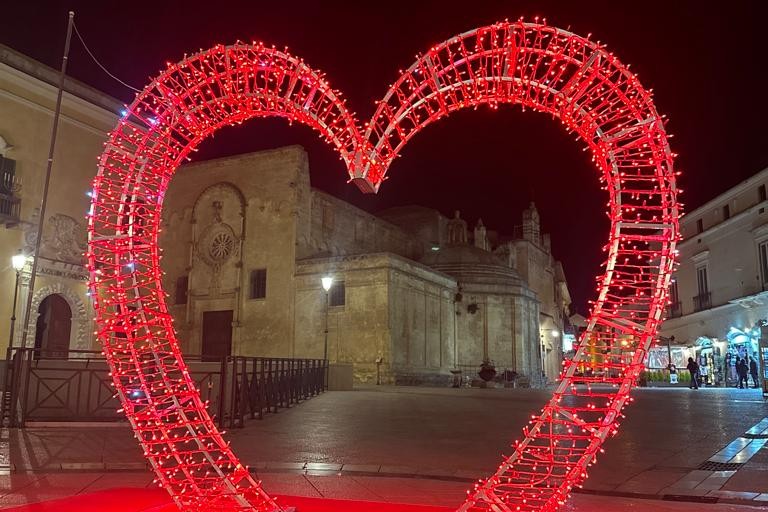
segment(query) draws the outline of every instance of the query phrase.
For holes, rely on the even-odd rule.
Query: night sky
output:
[[[685,206],[688,211],[768,166],[768,135],[764,124],[768,116],[768,48],[763,1],[746,2],[662,1],[474,1],[276,2],[174,1],[134,2],[28,1],[7,2],[2,8],[0,42],[58,69],[60,63],[68,9],[76,11],[76,22],[92,51],[115,75],[141,89],[168,61],[180,60],[182,54],[222,43],[259,40],[282,47],[305,59],[310,66],[325,72],[332,86],[343,91],[348,105],[362,123],[373,113],[374,105],[397,75],[431,45],[466,30],[504,19],[546,17],[549,23],[604,42],[625,63],[629,63],[646,87],[654,90],[657,109],[671,119],[667,127],[678,159]],[[310,128],[260,118],[240,127],[224,129],[201,147],[194,159],[205,159],[299,143],[309,150],[312,184],[372,212],[392,206],[418,204],[435,208],[448,215],[457,208],[472,226],[479,216],[488,228],[510,234],[531,199],[539,206],[544,230],[552,233],[554,255],[563,262],[577,311],[586,312],[586,301],[592,298],[608,226],[604,196],[583,145],[548,116],[508,106],[496,111],[482,109],[457,113],[419,133],[392,166],[378,196],[363,195],[347,183],[344,165]],[[68,74],[128,103],[134,94],[98,69],[78,42],[73,42]]]

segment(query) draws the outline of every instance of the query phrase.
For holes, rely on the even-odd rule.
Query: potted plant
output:
[[[486,382],[493,380],[497,373],[495,367],[494,363],[489,359],[485,359],[481,364],[479,373],[477,374]]]

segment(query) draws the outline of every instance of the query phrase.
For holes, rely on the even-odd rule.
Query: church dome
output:
[[[525,283],[515,270],[503,264],[501,260],[492,253],[470,245],[462,244],[444,246],[438,250],[429,252],[419,262],[453,277],[463,284],[479,284],[519,286]]]

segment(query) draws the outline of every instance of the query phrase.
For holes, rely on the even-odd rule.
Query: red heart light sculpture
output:
[[[566,500],[573,487],[582,483],[604,440],[618,429],[618,420],[663,316],[678,236],[678,213],[673,162],[662,119],[637,77],[601,45],[567,31],[537,23],[500,22],[462,34],[432,47],[402,74],[380,102],[371,121],[362,128],[322,76],[299,59],[261,44],[220,45],[170,65],[138,95],[107,140],[94,183],[89,221],[88,263],[101,341],[121,403],[157,479],[183,511],[233,510],[270,512],[281,510],[237,459],[214,424],[184,362],[162,290],[158,236],[164,193],[177,167],[198,144],[222,126],[236,124],[255,117],[280,116],[312,126],[339,151],[352,180],[365,192],[377,191],[390,164],[410,138],[430,123],[466,107],[510,103],[552,114],[586,143],[609,197],[608,212],[611,221],[605,266],[587,328],[572,360],[567,361],[554,394],[492,476],[476,485],[459,511],[553,511]],[[622,345],[633,349],[628,357],[613,349]]]

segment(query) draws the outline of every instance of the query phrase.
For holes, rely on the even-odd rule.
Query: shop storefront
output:
[[[714,338],[703,336],[697,339],[693,347],[694,359],[698,364],[700,370],[701,384],[715,386],[725,386],[730,384],[728,369],[728,343]]]
[[[706,336],[700,336],[686,346],[661,344],[650,349],[646,362],[646,370],[651,371],[668,371],[670,360],[677,370],[685,372],[689,356],[699,364],[701,381],[705,385],[724,387],[737,387],[739,383],[737,365],[740,359],[748,366],[751,360],[758,364],[759,373],[768,376],[765,370],[765,362],[761,362],[759,350],[761,331],[760,327],[749,329],[741,329],[731,326],[722,338]],[[750,387],[754,383],[750,375],[748,380]],[[768,348],[764,356],[768,362]]]
[[[668,369],[671,354],[671,363],[678,369],[682,369],[686,368],[688,357],[693,357],[693,352],[691,348],[683,346],[673,346],[659,345],[650,349],[646,361],[646,368],[649,370],[657,370]]]
[[[738,386],[738,379],[737,364],[739,360],[746,361],[747,366],[752,361],[759,362],[758,350],[761,331],[760,327],[756,327],[752,329],[739,329],[735,327],[731,327],[727,335],[728,343],[728,350],[726,356],[727,385],[732,386]],[[752,384],[751,376],[748,381],[751,386]]]

